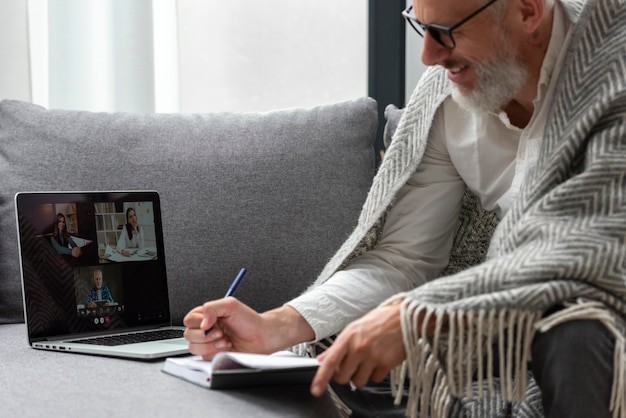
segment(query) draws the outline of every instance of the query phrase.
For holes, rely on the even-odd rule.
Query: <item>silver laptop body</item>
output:
[[[188,345],[182,334],[182,327],[171,326],[159,193],[152,191],[127,191],[95,192],[24,192],[16,194],[15,203],[25,316],[31,347],[39,349],[140,359],[155,359],[188,353]]]

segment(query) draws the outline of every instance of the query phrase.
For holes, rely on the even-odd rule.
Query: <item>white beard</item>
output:
[[[528,70],[526,66],[519,62],[515,54],[511,53],[504,39],[501,44],[497,46],[497,53],[494,60],[489,62],[474,64],[477,80],[475,87],[469,90],[452,82],[452,98],[463,108],[475,113],[494,113],[499,111],[514,98],[516,94],[520,92],[528,76]]]

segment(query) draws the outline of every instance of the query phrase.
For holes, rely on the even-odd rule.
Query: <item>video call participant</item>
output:
[[[94,271],[93,279],[94,285],[90,291],[85,305],[89,308],[93,308],[97,307],[96,301],[106,301],[104,306],[110,306],[115,304],[114,300],[108,287],[103,284],[103,275],[101,270]]]
[[[126,211],[126,224],[120,234],[117,245],[117,250],[123,255],[128,257],[134,254],[136,249],[140,249],[144,248],[144,237],[143,230],[139,225],[137,216],[135,210],[130,206]]]
[[[82,254],[82,250],[71,237],[67,229],[66,217],[61,213],[57,213],[56,220],[54,227],[53,234],[51,238],[51,244],[58,254],[65,255],[70,255],[76,258],[80,257]]]

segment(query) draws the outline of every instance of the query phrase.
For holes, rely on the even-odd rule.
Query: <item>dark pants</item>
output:
[[[406,404],[406,393],[403,399],[402,404],[398,406],[394,405],[389,380],[385,379],[382,383],[370,383],[364,387],[353,391],[349,385],[339,385],[333,382],[331,385],[333,389],[338,396],[352,411],[351,417],[356,418],[405,418]]]
[[[610,417],[609,408],[613,379],[614,338],[602,324],[594,320],[578,320],[566,322],[543,333],[538,333],[533,340],[531,368],[535,379],[541,389],[545,418],[586,418],[590,417],[599,418]]]
[[[545,418],[598,418],[611,417],[609,406],[613,377],[614,338],[602,324],[594,320],[577,320],[563,323],[544,333],[537,333],[532,345],[532,359],[530,368],[541,391]],[[390,391],[389,381],[379,384],[370,384],[353,392],[349,386],[333,384],[333,389],[346,405],[352,409],[354,418],[393,417],[405,417],[405,402],[400,406],[394,406]]]

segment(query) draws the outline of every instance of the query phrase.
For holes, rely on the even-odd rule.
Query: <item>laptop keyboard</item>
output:
[[[77,343],[95,345],[115,346],[120,345],[155,341],[178,338],[183,338],[183,330],[173,329],[169,329],[167,330],[145,331],[120,335],[107,336],[81,340],[72,341],[73,343]]]

